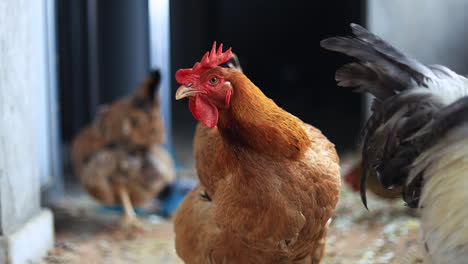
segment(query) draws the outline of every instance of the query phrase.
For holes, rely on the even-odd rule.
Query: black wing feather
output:
[[[345,87],[352,87],[359,92],[368,92],[376,97],[371,107],[372,114],[364,126],[361,137],[362,143],[362,169],[361,195],[363,203],[367,207],[367,201],[365,191],[365,182],[367,177],[377,177],[384,187],[390,188],[404,185],[402,196],[409,206],[417,206],[421,186],[419,177],[413,182],[405,186],[408,174],[414,161],[428,146],[429,138],[434,139],[435,134],[421,134],[422,129],[434,120],[435,116],[444,106],[430,90],[412,89],[418,87],[427,87],[427,83],[434,75],[431,68],[407,56],[380,38],[358,25],[352,23],[351,27],[355,37],[335,37],[326,39],[321,42],[322,47],[334,51],[341,52],[360,61],[347,64],[337,70],[335,77],[339,85]]]

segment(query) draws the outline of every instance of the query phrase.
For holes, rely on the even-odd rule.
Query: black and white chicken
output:
[[[369,93],[375,96],[371,108],[372,114],[365,125],[362,134],[362,171],[361,196],[366,207],[365,175],[376,174],[381,184],[386,188],[395,188],[402,187],[402,197],[409,207],[419,208],[421,216],[421,228],[428,259],[434,264],[457,264],[468,263],[468,211],[465,203],[468,198],[468,79],[441,65],[425,65],[406,55],[359,25],[351,24],[354,37],[334,37],[323,40],[320,45],[326,49],[342,53],[355,58],[358,62],[349,63],[337,70],[335,77],[339,86],[354,87],[356,91]]]

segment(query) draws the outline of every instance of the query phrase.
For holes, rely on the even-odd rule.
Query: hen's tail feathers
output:
[[[362,174],[361,172],[360,187],[360,194],[362,202],[366,209],[369,210],[367,203],[366,188],[367,182],[367,178],[368,174],[366,170],[363,170]],[[363,169],[365,165],[363,160],[361,167],[362,165]]]
[[[427,79],[433,77],[433,73],[428,67],[405,55],[397,49],[359,25],[355,24],[351,24],[352,31],[355,37],[333,37],[322,40],[320,44],[323,48],[342,53],[355,58],[360,62],[349,63],[337,70],[335,77],[339,85],[345,87],[356,87],[356,91],[363,92],[368,92],[380,99],[384,99],[406,89],[416,83],[416,84],[424,86]]]
[[[437,107],[433,107],[430,93],[419,92],[413,93],[412,87],[427,87],[428,81],[436,78],[432,70],[427,66],[407,56],[388,43],[357,24],[350,24],[354,36],[348,37],[333,37],[321,41],[321,46],[326,49],[342,53],[358,60],[359,61],[344,65],[336,71],[335,77],[339,86],[355,88],[357,92],[368,92],[376,97],[371,108],[373,113],[367,122],[362,134],[363,146],[362,174],[360,187],[362,200],[367,209],[366,190],[366,182],[368,173],[374,173],[384,187],[389,188],[404,185],[408,173],[408,169],[412,162],[420,153],[412,143],[403,140],[412,135],[428,121],[426,117],[430,117]],[[416,185],[405,191],[410,192],[417,192],[420,188]],[[409,105],[413,106],[409,108],[404,108]],[[421,111],[422,105],[425,110]]]
[[[148,84],[150,88],[149,90],[153,90],[151,91],[156,92],[158,91],[161,78],[161,74],[159,69],[155,69],[151,71],[149,75],[150,78]]]
[[[234,53],[232,53],[231,59],[227,62],[227,66],[230,68],[237,70],[241,72],[243,72],[240,62],[236,54]]]
[[[157,96],[160,84],[161,78],[161,73],[159,69],[152,69],[147,75],[145,79],[139,88],[136,92],[136,98],[140,99],[136,101],[138,102],[138,103],[150,101],[150,102],[154,102],[155,98],[159,98]]]
[[[438,112],[436,114],[433,119],[416,134],[408,140],[413,140],[417,146],[420,146],[421,150],[427,149],[433,145],[436,140],[441,138],[446,135],[447,132],[456,127],[461,126],[468,123],[468,95],[459,99],[453,103],[443,108]]]
[[[419,132],[406,140],[411,141],[414,146],[421,152],[430,148],[440,139],[445,137],[448,132],[457,127],[468,124],[468,96],[459,99],[453,103],[441,109],[434,115],[433,119],[424,126]],[[414,167],[409,175],[404,186],[403,197],[408,206],[414,208],[418,206],[421,192],[421,185],[424,167],[420,165],[418,168]],[[463,136],[468,136],[468,129],[463,129]],[[460,140],[457,138],[453,138],[453,140]],[[439,153],[433,153],[437,155]]]
[[[468,122],[468,98],[466,90],[466,80],[442,66],[427,66],[409,57],[360,26],[351,24],[354,37],[336,37],[323,40],[321,44],[324,48],[346,54],[359,60],[341,67],[336,73],[336,79],[342,87],[357,87],[358,91],[370,93],[377,97],[371,106],[372,114],[366,123],[362,132],[362,158],[361,197],[366,208],[366,179],[375,174],[384,188],[403,188],[402,194],[405,202],[411,207],[419,206],[424,171],[438,155],[444,155],[438,150],[431,149],[443,138],[455,142],[468,131],[464,127]],[[456,130],[456,134],[447,139],[447,134],[460,126],[463,130]],[[417,87],[426,87],[431,89],[411,89]],[[425,153],[424,157],[419,160],[421,153]]]

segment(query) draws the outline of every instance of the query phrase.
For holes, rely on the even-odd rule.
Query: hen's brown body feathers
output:
[[[318,130],[280,108],[241,73],[230,69],[217,68],[235,88],[229,109],[220,110],[218,126],[210,129],[201,124],[198,125],[194,141],[194,151],[200,183],[186,198],[179,208],[175,218],[176,246],[178,253],[186,263],[318,263],[323,251],[328,221],[331,217],[337,204],[341,186],[340,179],[339,160],[333,144]],[[212,201],[204,199],[199,194],[205,191]]]

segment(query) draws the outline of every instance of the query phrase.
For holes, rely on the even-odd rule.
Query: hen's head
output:
[[[233,93],[232,85],[226,78],[229,70],[218,66],[224,63],[231,59],[232,55],[231,48],[224,52],[222,43],[216,51],[216,43],[215,41],[210,52],[206,52],[200,62],[195,63],[193,67],[188,69],[181,69],[176,72],[176,79],[181,85],[176,92],[175,96],[177,100],[187,97],[189,98],[189,107],[195,119],[201,122],[210,128],[216,126],[219,118],[219,109],[224,109],[229,107],[231,97]]]

